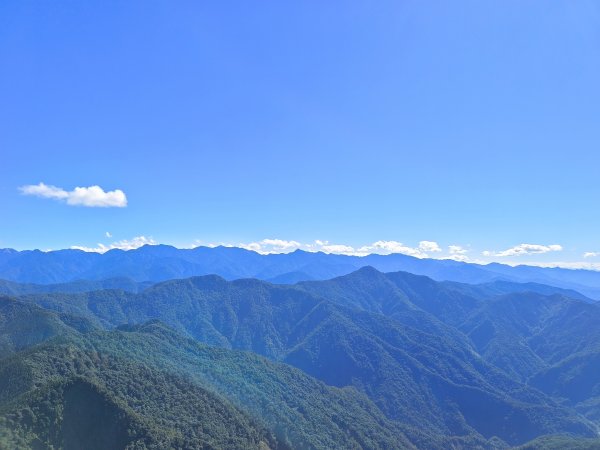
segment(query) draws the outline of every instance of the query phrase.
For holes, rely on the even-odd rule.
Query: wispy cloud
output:
[[[468,250],[463,247],[459,245],[449,245],[448,248],[448,255],[442,259],[449,259],[462,262],[466,262],[471,259],[467,256]]]
[[[427,254],[423,247],[427,247],[434,243],[437,247],[436,243],[429,241],[421,241],[417,247],[411,247],[397,241],[384,241],[380,240],[369,245],[363,246],[358,249],[358,254],[364,255],[372,253],[381,254],[391,254],[395,253],[418,257],[422,258],[427,257]]]
[[[463,255],[467,253],[469,251],[468,250],[458,245],[450,245],[448,248],[449,253],[452,255]]]
[[[262,241],[246,243],[240,243],[238,246],[245,249],[255,251],[261,253],[285,253],[293,251],[302,247],[302,244],[296,241],[291,240],[273,239],[263,239]]]
[[[484,251],[482,254],[485,256],[491,256],[504,257],[519,256],[537,254],[542,254],[544,253],[562,251],[563,249],[562,245],[555,244],[549,245],[531,244],[521,244],[502,251],[497,252],[493,251]]]
[[[337,254],[350,255],[355,255],[359,253],[351,246],[343,244],[331,244],[327,243],[319,248],[317,245],[317,250],[327,253]]]
[[[419,244],[419,249],[426,252],[441,252],[442,250],[438,244],[437,242],[431,241],[421,241]]]
[[[70,191],[54,186],[40,183],[36,185],[26,185],[19,188],[22,194],[62,201],[69,205],[75,206],[96,207],[127,207],[127,199],[125,194],[122,190],[104,191],[100,186],[78,187]]]
[[[582,269],[589,270],[600,271],[600,262],[580,261],[552,261],[548,262],[542,261],[529,261],[525,264],[529,266],[546,267],[555,268],[578,269]],[[508,261],[503,263],[511,266],[515,266],[523,264],[522,262]]]
[[[264,239],[259,241],[243,243],[211,242],[196,240],[191,244],[181,247],[191,249],[199,246],[212,247],[222,246],[244,248],[262,254],[272,254],[289,253],[299,249],[310,252],[321,252],[332,254],[359,256],[365,256],[369,254],[387,255],[392,254],[404,254],[421,258],[431,258],[483,264],[490,262],[488,258],[484,260],[468,257],[475,250],[459,245],[449,245],[443,248],[435,241],[421,241],[415,246],[405,245],[398,241],[388,241],[382,240],[374,242],[368,245],[356,246],[340,243],[332,243],[326,240],[316,240],[309,243],[303,243],[295,240],[273,239]],[[158,243],[152,237],[138,236],[128,240],[116,241],[108,245],[98,243],[96,247],[74,246],[70,248],[91,252],[103,253],[112,249],[133,250],[146,245],[154,245]],[[561,251],[563,247],[557,244],[550,245],[522,244],[500,252],[484,252],[484,256],[514,256],[542,254]],[[543,267],[559,267],[577,269],[600,270],[600,262],[584,261],[561,261],[555,262],[527,260],[527,265]],[[522,261],[502,259],[502,263],[515,266],[523,263]],[[600,252],[586,252],[584,258],[600,257]]]
[[[130,250],[136,249],[145,245],[156,245],[157,243],[153,238],[149,237],[141,236],[137,236],[130,240],[123,240],[117,241],[107,245],[100,243],[97,244],[97,247],[75,246],[71,246],[70,248],[84,251],[89,252],[104,253],[108,251],[113,249]]]
[[[260,241],[241,243],[210,243],[202,244],[210,247],[214,247],[220,245],[228,247],[238,247],[264,254],[281,253],[287,253],[298,249],[311,252],[322,252],[332,254],[363,256],[370,254],[380,254],[384,255],[398,253],[423,258],[429,257],[431,253],[441,253],[442,249],[437,242],[431,241],[420,241],[418,245],[414,247],[409,246],[397,241],[386,241],[382,240],[374,242],[370,244],[356,247],[351,245],[340,243],[333,243],[326,240],[316,240],[310,243],[302,243],[294,240],[272,239],[264,239]],[[200,245],[200,241],[195,244]]]

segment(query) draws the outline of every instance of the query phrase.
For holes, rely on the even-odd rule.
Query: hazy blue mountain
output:
[[[426,277],[403,273],[378,274],[372,269],[362,269],[358,272],[332,280],[299,283],[299,287],[357,307],[381,313],[400,321],[416,316],[399,307],[409,301],[467,336],[477,352],[488,362],[499,368],[512,378],[524,382],[539,372],[544,372],[567,358],[584,353],[596,352],[600,345],[600,307],[576,292],[537,284],[521,284],[505,282],[496,282],[479,285],[468,285],[452,282],[436,282]],[[418,322],[421,326],[426,322],[420,317]],[[595,395],[593,389],[588,389],[590,396]],[[593,364],[594,358],[590,354],[589,363]]]
[[[566,432],[587,436],[595,435],[594,426],[552,398],[529,386],[521,368],[514,375],[512,366],[494,361],[480,336],[469,328],[471,317],[493,313],[492,328],[500,330],[497,340],[506,335],[517,343],[525,338],[505,325],[514,319],[502,308],[504,298],[491,295],[479,299],[453,285],[449,286],[426,277],[403,273],[384,274],[367,266],[354,273],[328,281],[304,282],[294,286],[285,286],[249,279],[230,282],[215,275],[159,283],[137,294],[108,290],[76,294],[43,294],[22,296],[22,300],[56,311],[83,316],[103,327],[158,319],[199,341],[228,348],[247,350],[293,365],[333,386],[352,386],[368,395],[388,418],[411,427],[423,426],[435,435],[458,436],[481,440],[497,437],[512,445],[519,444],[544,434]],[[530,293],[514,295],[517,316],[520,298],[535,295],[550,303],[561,301],[590,308],[597,306],[559,296],[549,297]],[[540,363],[534,370],[544,370],[549,363],[539,355]],[[544,350],[527,342],[526,348],[532,352]],[[568,335],[574,332],[567,327],[562,333]],[[526,307],[522,313],[529,318]]]
[[[403,271],[427,276],[439,281],[453,281],[474,284],[495,282],[500,280],[523,283],[538,283],[577,291],[593,299],[600,299],[600,272],[584,270],[557,269],[523,266],[513,267],[499,264],[479,265],[448,260],[420,259],[401,254],[383,255],[370,255],[363,257],[297,251],[287,254],[262,255],[245,249],[229,247],[182,249],[164,245],[146,246],[134,250],[126,251],[115,249],[102,254],[88,253],[78,250],[63,250],[44,252],[37,250],[20,252],[10,249],[0,250],[0,279],[24,283],[45,284],[65,283],[80,280],[103,280],[115,278],[129,278],[137,282],[158,281],[202,275],[217,274],[228,280],[243,278],[255,278],[284,284],[309,280],[323,280],[350,273],[362,267],[372,266],[383,272]]]
[[[382,273],[372,267],[364,267],[353,273],[329,280],[305,282],[298,283],[298,287],[315,295],[319,295],[339,303],[386,315],[398,320],[406,316],[411,320],[418,318],[412,325],[417,325],[427,322],[415,314],[413,310],[423,311],[453,326],[460,324],[466,315],[478,307],[483,300],[473,296],[463,290],[447,288],[444,284],[435,281],[429,277],[402,272]],[[408,308],[408,314],[404,311]]]
[[[520,283],[502,280],[479,284],[471,284],[452,282],[444,282],[445,286],[451,288],[480,299],[493,297],[505,294],[527,292],[532,292],[547,295],[552,295],[556,294],[590,303],[595,303],[596,301],[572,289],[564,289],[557,287],[544,284],[530,282]]]
[[[69,293],[87,292],[105,289],[118,289],[130,292],[138,292],[152,285],[152,282],[137,282],[125,276],[120,278],[113,278],[101,280],[80,280],[63,283],[47,284],[19,283],[0,279],[0,294],[16,296],[28,294],[58,292]]]

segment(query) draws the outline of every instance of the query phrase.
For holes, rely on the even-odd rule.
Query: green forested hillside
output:
[[[432,436],[456,437],[481,442],[497,438],[511,445],[521,444],[544,434],[569,433],[590,437],[595,435],[596,425],[564,404],[547,389],[542,392],[528,382],[529,375],[548,367],[548,362],[536,353],[541,350],[503,323],[518,323],[530,317],[527,298],[534,295],[546,302],[562,302],[592,308],[596,306],[558,296],[546,297],[538,294],[512,294],[522,299],[523,317],[517,319],[496,305],[508,305],[510,296],[480,298],[422,277],[405,274],[382,274],[369,267],[353,274],[329,281],[301,283],[297,286],[279,286],[255,280],[226,281],[220,277],[210,276],[163,282],[136,294],[109,290],[78,294],[46,294],[23,296],[22,300],[56,311],[82,315],[98,326],[109,328],[125,323],[138,324],[157,318],[193,339],[213,345],[250,351],[293,365],[332,386],[352,386],[367,395],[389,420],[402,424],[411,439],[410,429],[421,428]],[[491,322],[490,346],[483,346],[484,330],[471,330],[468,325],[474,321],[480,328]],[[585,410],[586,417],[593,419],[595,413]]]
[[[115,448],[124,443],[151,448],[179,447],[188,448],[256,448],[260,446],[306,448],[333,448],[341,444],[345,448],[406,448],[411,446],[400,427],[387,419],[370,401],[353,390],[328,387],[297,370],[245,353],[205,346],[181,336],[155,322],[115,331],[90,331],[84,334],[67,333],[4,359],[0,368],[0,407],[3,412],[4,444],[42,441],[66,446],[64,439],[74,439],[69,430],[91,428],[90,432],[78,437],[80,445],[84,437],[105,432],[95,428],[94,414],[106,414],[106,419],[97,423],[125,421],[128,425],[114,432],[123,439]],[[68,400],[81,395],[107,412],[89,411],[90,421],[74,426],[71,420],[83,418],[68,415]],[[443,438],[407,428],[413,440],[427,442],[432,446],[443,447]]]
[[[233,448],[237,449],[262,448],[286,448],[278,444],[271,433],[222,399],[180,378],[120,360],[113,361],[119,365],[112,368],[109,360],[98,367],[102,374],[82,376],[61,374],[60,381],[48,383],[36,388],[3,407],[2,427],[5,431],[4,442],[5,446],[76,449],[149,448],[155,449],[174,448]],[[85,355],[74,353],[69,357],[81,357]],[[59,354],[63,361],[68,356]]]
[[[518,450],[600,450],[600,440],[591,438],[581,438],[563,435],[555,435],[553,436],[546,436],[538,438],[518,447]]]
[[[86,331],[94,328],[92,322],[86,318],[65,313],[54,313],[43,309],[35,305],[23,303],[7,297],[0,297],[0,358],[4,357],[46,340],[54,336],[80,331]]]

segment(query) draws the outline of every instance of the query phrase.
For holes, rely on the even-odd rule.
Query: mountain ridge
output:
[[[297,250],[291,253],[273,254],[262,254],[236,247],[198,247],[191,249],[181,249],[167,245],[147,245],[131,250],[112,249],[103,254],[73,249],[51,251],[2,249],[0,253],[0,279],[25,283],[49,284],[70,282],[78,280],[102,280],[121,277],[131,278],[135,282],[154,282],[197,275],[218,274],[229,280],[241,278],[254,278],[286,284],[306,280],[323,280],[350,273],[363,266],[372,266],[383,272],[403,271],[428,276],[438,281],[451,281],[475,284],[500,281],[515,282],[532,282],[574,290],[594,299],[600,298],[600,272],[583,269],[549,268],[523,265],[511,266],[495,263],[482,265],[445,259],[422,259],[402,254],[354,256]]]
[[[35,294],[22,296],[18,299],[51,310],[81,315],[108,329],[124,323],[137,324],[158,318],[187,336],[211,345],[249,351],[292,365],[332,386],[352,386],[367,395],[390,418],[412,426],[427,423],[430,430],[449,435],[470,435],[488,439],[497,436],[511,444],[524,443],[540,434],[563,430],[592,434],[590,425],[550,397],[526,384],[526,379],[509,378],[510,364],[496,366],[477,353],[484,344],[474,339],[480,336],[467,326],[470,316],[484,313],[496,302],[503,304],[505,296],[476,299],[459,289],[423,276],[400,272],[385,274],[367,266],[351,274],[326,281],[306,282],[291,286],[277,285],[254,279],[226,280],[216,274],[157,283],[138,294],[121,291],[99,291],[81,294]],[[497,334],[486,339],[498,341],[516,333],[510,328],[502,327],[502,321],[496,320],[492,328]],[[583,312],[600,308],[580,300],[566,299],[566,308],[575,305]],[[562,296],[549,297],[532,293],[548,302],[562,301]],[[539,363],[538,372],[549,365],[549,360]],[[514,339],[530,339],[527,333]],[[555,388],[545,387],[546,392],[556,392]],[[596,336],[590,336],[590,343],[596,342]],[[489,410],[484,416],[480,408]]]

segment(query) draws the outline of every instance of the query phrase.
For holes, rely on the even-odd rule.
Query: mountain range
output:
[[[584,294],[565,288],[532,282],[520,283],[501,279],[474,284],[438,280],[406,272],[385,273],[367,265],[348,274],[325,280],[308,280],[289,285],[249,278],[228,280],[216,274],[154,282],[118,278],[46,285],[5,281],[0,287],[7,296],[0,298],[0,440],[9,448],[166,448],[479,448],[502,449],[521,445],[532,448],[595,448],[600,422],[600,306]],[[171,248],[148,247],[129,256],[148,253],[145,265],[155,264],[154,251],[173,252]],[[294,253],[292,258],[332,256]],[[137,273],[152,272],[142,263]]]
[[[447,260],[423,259],[401,254],[356,256],[307,252],[300,250],[285,254],[262,254],[236,247],[198,247],[191,249],[180,249],[165,245],[146,245],[134,250],[113,249],[102,254],[77,250],[61,250],[45,252],[37,250],[18,251],[11,249],[0,249],[0,279],[22,283],[43,284],[66,283],[79,280],[91,280],[100,281],[117,278],[128,278],[136,282],[157,281],[203,275],[216,274],[228,280],[244,278],[254,278],[281,284],[288,284],[300,281],[323,280],[350,273],[362,267],[371,266],[383,272],[403,271],[426,276],[438,281],[453,281],[465,283],[480,283],[506,281],[522,283],[529,282],[554,286],[577,291],[593,299],[600,299],[600,272],[580,269],[548,268],[529,266],[511,266],[495,263],[484,265]]]

